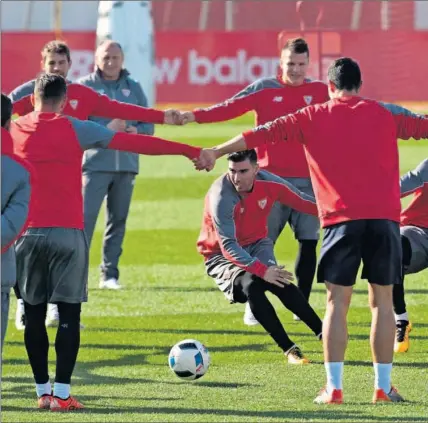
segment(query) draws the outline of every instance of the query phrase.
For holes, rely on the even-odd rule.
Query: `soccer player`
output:
[[[302,192],[286,181],[266,171],[259,171],[255,149],[228,155],[229,171],[213,183],[205,199],[203,222],[198,242],[198,251],[204,256],[207,274],[215,280],[219,288],[231,302],[248,303],[254,316],[282,350],[290,364],[305,364],[309,362],[300,349],[288,336],[265,294],[270,292],[277,296],[286,308],[301,318],[321,340],[322,322],[298,288],[290,282],[292,275],[277,265],[273,250],[273,241],[267,237],[267,222],[269,214],[275,202],[279,202],[302,212],[316,214],[317,210],[314,198]]]
[[[289,39],[282,49],[280,62],[281,71],[277,76],[259,79],[225,102],[206,108],[182,113],[183,123],[195,121],[199,123],[219,122],[235,118],[253,110],[256,115],[256,126],[273,120],[288,113],[292,113],[310,104],[322,103],[329,100],[327,85],[323,82],[311,80],[307,77],[309,62],[309,46],[303,38]],[[288,222],[299,245],[295,268],[297,283],[305,298],[309,300],[312,285],[316,269],[316,248],[319,237],[319,218],[306,214],[277,202],[273,207],[268,222],[268,236],[275,243]],[[292,141],[288,143],[258,146],[256,150],[261,168],[273,173],[290,182],[304,192],[313,195],[313,191],[303,146],[299,142]],[[243,321],[249,325],[257,324],[248,306]],[[296,315],[293,319],[298,320]]]
[[[10,99],[2,93],[1,96],[1,347],[2,351],[7,328],[10,299],[10,290],[16,283],[16,259],[13,244],[25,228],[27,220],[30,202],[31,190],[31,171],[28,164],[13,154],[13,143],[9,131],[12,112],[12,104]]]
[[[347,315],[360,262],[364,263],[363,278],[368,280],[369,299],[372,316],[372,325],[370,338],[375,375],[375,387],[373,402],[398,402],[403,400],[391,383],[391,375],[395,326],[392,302],[392,285],[401,283],[401,267],[402,255],[399,225],[401,211],[397,138],[407,139],[411,137],[418,139],[428,137],[428,119],[402,114],[397,114],[375,101],[357,96],[362,83],[359,65],[351,58],[339,58],[332,63],[328,72],[330,101],[302,109],[297,113],[284,116],[236,137],[228,142],[202,153],[205,163],[211,163],[208,167],[196,163],[197,168],[210,170],[216,159],[222,155],[269,143],[297,140],[304,145],[324,233],[318,272],[318,282],[325,283],[327,290],[327,307],[323,325],[324,358],[328,384],[315,399],[315,403],[343,403],[342,381],[344,356],[348,337],[347,326]]]
[[[400,229],[403,254],[403,284],[404,282],[404,274],[412,274],[420,272],[428,268],[428,160],[424,159],[413,171],[409,172],[401,178],[401,196],[403,197],[414,194],[414,198],[406,209],[402,211],[401,216],[401,229]],[[393,292],[393,300],[396,323],[396,334],[394,348],[395,353],[407,352],[409,348],[409,334],[412,328],[408,315],[405,301],[404,284],[394,285]]]
[[[15,153],[30,162],[35,170],[36,181],[32,188],[36,206],[31,209],[28,229],[16,243],[17,267],[17,279],[24,304],[27,320],[24,334],[25,344],[35,381],[39,408],[49,408],[54,411],[78,409],[84,407],[70,395],[70,383],[80,344],[80,319],[81,303],[87,301],[88,248],[84,232],[81,167],[83,152],[90,148],[106,148],[152,155],[172,154],[185,156],[192,159],[199,157],[200,149],[183,144],[169,142],[152,136],[114,132],[94,122],[79,120],[59,113],[67,101],[67,84],[62,76],[51,74],[44,74],[37,79],[35,85],[35,111],[16,120],[11,127]],[[48,356],[49,342],[45,322],[47,303],[57,304],[59,312],[59,323],[55,343],[57,359],[55,382],[52,394],[48,371]]]
[[[171,110],[162,111],[119,102],[99,93],[85,85],[68,82],[67,101],[64,106],[63,114],[86,121],[90,116],[98,116],[113,119],[121,119],[131,121],[172,124],[177,122],[178,112]],[[57,74],[66,78],[72,64],[70,50],[66,43],[59,41],[51,41],[44,46],[41,53],[42,58],[41,65],[44,72],[48,74]],[[33,111],[33,106],[31,98],[34,91],[35,80],[31,80],[18,87],[10,94],[13,104],[13,111],[15,115],[23,116]],[[24,330],[25,320],[23,301],[18,299],[16,313],[15,324],[18,330]],[[50,305],[46,322],[48,326],[58,326],[58,308],[54,305]],[[18,298],[19,298],[19,290],[15,290]]]

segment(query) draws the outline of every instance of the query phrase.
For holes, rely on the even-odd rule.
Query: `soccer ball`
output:
[[[194,380],[202,377],[208,370],[210,363],[210,356],[208,350],[203,344],[196,340],[190,339],[186,339],[173,346],[170,352],[168,362],[171,369],[180,379],[187,380]]]

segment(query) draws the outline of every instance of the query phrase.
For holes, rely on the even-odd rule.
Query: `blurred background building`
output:
[[[364,94],[384,100],[402,102],[421,103],[428,102],[428,84],[426,80],[428,65],[428,1],[399,0],[389,1],[356,0],[308,1],[280,0],[275,1],[235,0],[155,0],[150,2],[132,2],[149,11],[153,22],[141,19],[134,22],[132,16],[115,26],[123,31],[128,59],[146,54],[148,66],[136,65],[139,71],[132,70],[133,75],[147,88],[151,84],[156,87],[156,99],[158,103],[209,103],[218,101],[232,94],[255,79],[276,73],[279,49],[287,37],[304,35],[311,45],[311,76],[324,80],[326,69],[331,60],[342,55],[349,55],[360,61],[364,74]],[[8,91],[34,76],[40,68],[40,50],[44,43],[55,37],[68,41],[73,53],[72,79],[90,72],[93,67],[93,53],[100,30],[100,3],[128,3],[130,2],[69,1],[1,1],[2,47],[2,89]],[[153,42],[141,41],[147,34],[151,34],[151,24],[154,29]]]

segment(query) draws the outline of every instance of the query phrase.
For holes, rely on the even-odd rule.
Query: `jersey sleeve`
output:
[[[205,123],[226,121],[235,118],[255,109],[257,104],[257,94],[260,90],[260,84],[256,81],[245,88],[229,99],[221,103],[205,108],[200,108],[193,111],[197,123]]]
[[[221,191],[219,192],[212,190],[209,195],[210,209],[213,222],[217,235],[222,253],[225,258],[250,273],[263,278],[268,267],[253,257],[242,248],[239,244],[236,237],[236,230],[234,218],[234,209],[238,202],[230,194]]]
[[[32,112],[34,108],[31,99],[32,93],[33,95],[34,89],[35,81],[30,81],[18,87],[9,94],[9,96],[13,104],[13,114],[19,116],[23,116],[27,114]]]
[[[72,124],[77,138],[80,145],[83,150],[94,148],[110,149],[130,152],[147,155],[182,155],[190,159],[194,159],[199,157],[201,150],[200,148],[147,135],[139,135],[113,131],[103,126],[91,121],[81,121],[73,118],[69,118]]]
[[[1,251],[3,252],[7,250],[15,241],[18,238],[25,228],[28,217],[31,192],[30,173],[22,170],[20,179],[17,181],[16,188],[5,206],[2,205],[1,225]]]
[[[416,114],[401,106],[390,103],[378,103],[383,107],[390,111],[393,116],[397,131],[397,137],[404,140],[411,138],[419,139],[428,138],[428,118],[422,115]]]
[[[285,180],[275,175],[268,172],[263,172],[264,181],[265,180],[270,183],[270,188],[274,198],[281,203],[298,211],[313,215],[317,215],[318,211],[315,198],[311,195],[305,193],[301,191],[292,184]]]
[[[297,141],[301,143],[305,142],[303,131],[308,119],[306,112],[309,108],[305,108],[296,113],[283,116],[265,124],[260,125],[252,130],[247,131],[242,134],[246,142],[247,149],[252,149],[265,144],[274,144],[289,140]]]
[[[108,148],[109,145],[115,134],[116,133],[108,128],[91,121],[82,121],[74,118],[68,117],[71,123],[76,135],[76,137],[83,151],[94,148]]]
[[[400,180],[401,196],[405,197],[413,193],[424,186],[424,184],[428,184],[428,159],[426,159],[413,170],[402,176]]]
[[[86,86],[81,85],[85,91],[85,100],[88,101],[91,107],[88,114],[91,116],[104,117],[115,119],[132,120],[141,122],[156,123],[162,124],[164,121],[165,115],[163,111],[131,104],[119,102],[111,99],[105,95],[97,93],[96,91]]]

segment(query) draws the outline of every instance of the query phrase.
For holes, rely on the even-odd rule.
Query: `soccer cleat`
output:
[[[53,411],[69,411],[81,409],[84,409],[84,406],[71,396],[70,395],[67,399],[63,399],[54,396],[51,400],[50,405],[50,410]]]
[[[122,289],[122,285],[120,285],[118,280],[114,278],[109,278],[111,279],[104,280],[100,280],[99,287],[100,289],[104,289],[117,290]]]
[[[48,312],[45,323],[46,327],[58,327],[59,323],[59,314],[57,310],[55,311]]]
[[[17,330],[24,330],[25,328],[25,312],[23,304],[19,301],[18,300],[17,305],[15,319],[15,325]]]
[[[294,314],[293,315],[293,320],[297,322],[301,321],[300,317]]]
[[[396,388],[392,386],[390,391],[387,395],[383,389],[375,389],[372,402],[375,404],[381,402],[403,402],[405,401],[403,397],[399,394],[397,389]]]
[[[311,362],[304,356],[302,352],[298,346],[295,346],[290,349],[286,355],[289,364],[296,364],[298,365],[307,364]]]
[[[343,391],[340,389],[334,389],[329,393],[325,387],[319,392],[319,393],[317,397],[312,401],[316,404],[342,404],[343,402]]]
[[[37,404],[39,409],[50,409],[51,402],[53,397],[52,396],[51,394],[45,394],[38,398]]]
[[[396,333],[394,345],[394,353],[404,353],[408,351],[409,347],[409,334],[412,330],[412,326],[411,322],[404,321],[399,319],[396,326]]]
[[[250,307],[249,303],[247,302],[246,304],[244,316],[244,324],[248,325],[249,326],[254,326],[259,324],[258,320],[255,318]]]

